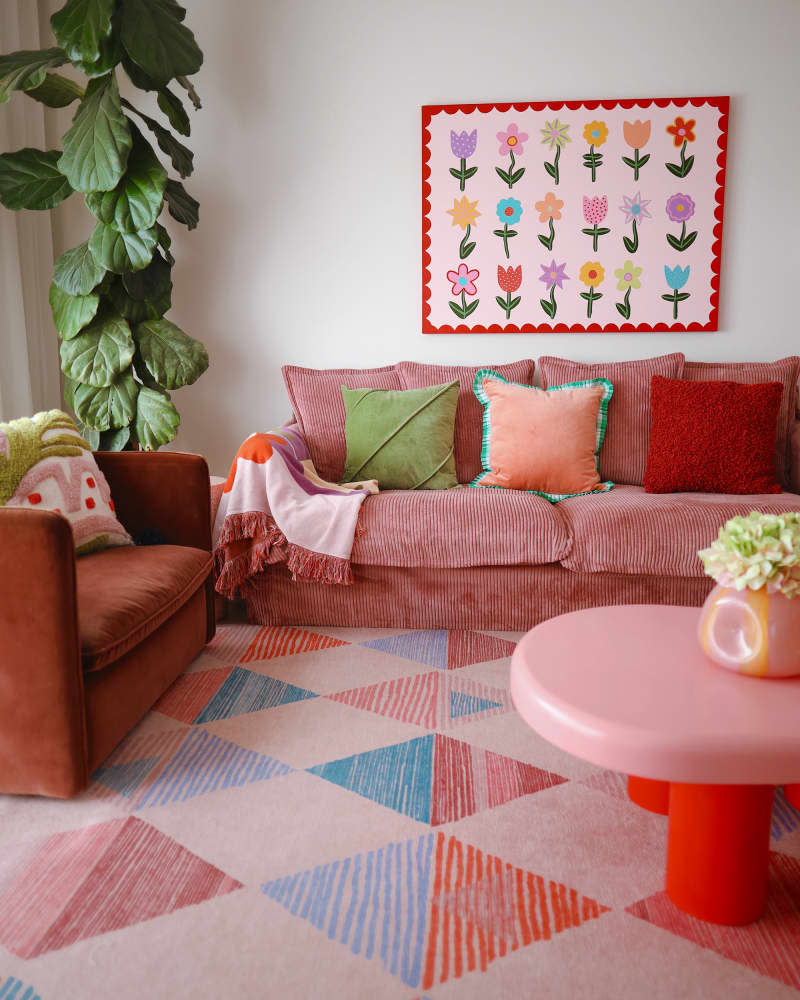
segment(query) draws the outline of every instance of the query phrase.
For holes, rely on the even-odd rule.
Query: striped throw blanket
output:
[[[350,556],[362,503],[369,494],[379,492],[376,481],[340,485],[323,481],[316,473],[303,437],[295,424],[273,432],[252,434],[239,448],[223,490],[213,529],[213,544],[217,571],[216,591],[231,599],[245,588],[256,574],[272,563],[286,562],[295,580],[342,584],[352,584]]]

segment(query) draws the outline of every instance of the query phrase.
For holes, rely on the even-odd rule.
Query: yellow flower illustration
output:
[[[587,124],[584,129],[583,136],[588,144],[596,147],[604,144],[609,134],[608,128],[605,122],[595,120]]]
[[[598,262],[586,262],[581,268],[579,274],[579,279],[586,285],[595,288],[603,282],[605,276],[603,266]]]
[[[453,218],[452,226],[458,225],[464,230],[470,225],[474,224],[476,220],[481,214],[476,207],[479,201],[470,202],[465,195],[460,200],[455,198],[453,208],[447,211]]]

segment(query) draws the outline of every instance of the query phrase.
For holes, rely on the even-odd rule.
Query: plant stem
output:
[[[462,307],[462,318],[466,318],[466,310],[467,306],[466,301],[466,293],[463,288],[461,293]]]
[[[680,153],[681,163],[681,176],[684,176],[685,166],[685,152],[687,145],[687,141],[688,140],[684,139],[681,149]]]
[[[638,182],[639,176],[639,152],[638,148],[634,148],[634,180]],[[635,219],[634,221],[634,229],[635,227]]]
[[[598,228],[596,222],[593,227],[593,250],[596,254],[598,247]]]
[[[632,253],[636,252],[638,248],[638,234],[636,221],[635,216],[632,220],[632,224],[633,238],[630,251]]]
[[[559,169],[558,165],[560,156],[561,145],[557,144],[555,157],[553,162],[554,172],[554,184],[558,185],[559,181]]]
[[[592,309],[594,298],[594,287],[589,285],[589,289],[587,303],[587,318],[591,318],[592,313]]]
[[[459,249],[459,256],[462,261],[465,257],[465,248],[471,232],[471,228],[470,224],[467,224],[464,236],[460,244]]]
[[[465,186],[466,159],[462,157],[460,160],[460,182],[459,187],[461,192],[464,192]]]
[[[596,170],[594,156],[594,146],[590,144],[589,150],[591,166],[591,179],[594,184],[596,177]],[[597,249],[595,244],[595,250]]]
[[[555,300],[555,292],[554,294],[555,286],[554,282],[550,287],[550,294],[549,296],[553,311],[552,314],[553,318],[555,316],[557,308]]]
[[[673,319],[677,321],[678,315],[678,290],[674,288],[673,293]]]
[[[628,286],[624,298],[624,305],[626,309],[626,318],[630,318],[630,308],[629,301],[631,290],[631,286]]]
[[[509,178],[508,183],[509,190],[513,189],[513,182],[512,178],[514,171],[515,163],[515,159],[513,149],[510,152],[510,165],[508,173]]]
[[[510,291],[507,291],[506,300],[506,320],[510,319],[511,308],[510,305],[511,299],[511,295]]]
[[[505,255],[507,259],[510,257],[507,240],[508,240],[508,224],[504,222],[503,244],[504,242]]]
[[[686,223],[683,221],[680,239],[681,248],[682,248],[686,233]]]
[[[549,221],[549,241],[547,246],[548,250],[552,250],[554,241],[554,224],[551,216],[548,221]]]

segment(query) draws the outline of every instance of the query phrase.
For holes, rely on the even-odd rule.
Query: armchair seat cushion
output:
[[[160,545],[109,549],[76,560],[78,628],[84,671],[100,671],[139,644],[184,605],[204,582],[211,570],[213,561],[210,552],[185,546]]]

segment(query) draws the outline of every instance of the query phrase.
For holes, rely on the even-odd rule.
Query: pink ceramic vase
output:
[[[708,657],[719,665],[744,674],[759,677],[787,677],[800,674],[800,598],[789,599],[780,593],[769,594],[766,589],[737,591],[717,585],[708,596],[702,609],[698,631],[701,645]]]

